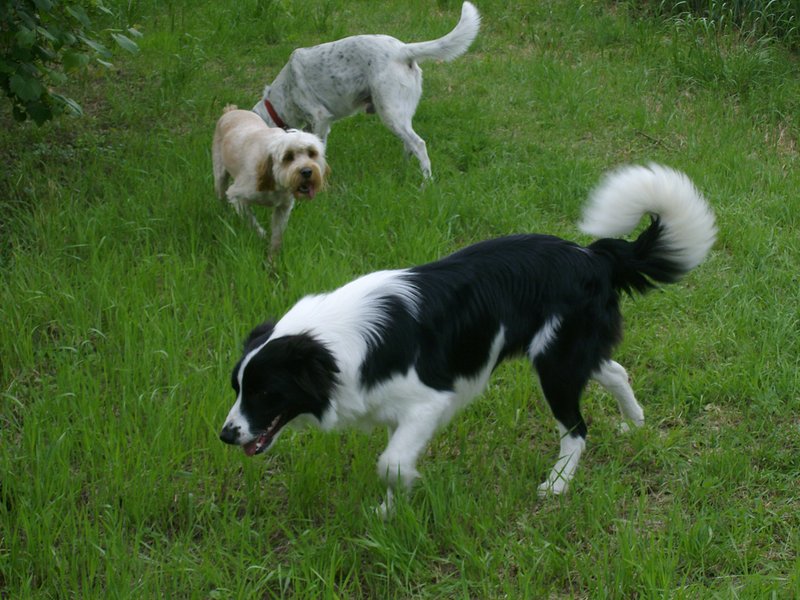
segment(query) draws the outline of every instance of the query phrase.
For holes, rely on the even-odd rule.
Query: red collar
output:
[[[270,117],[273,121],[277,127],[285,129],[288,127],[284,122],[278,115],[275,109],[268,99],[264,98],[264,104],[266,109]]]

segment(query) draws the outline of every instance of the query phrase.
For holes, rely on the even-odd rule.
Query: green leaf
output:
[[[59,86],[67,84],[68,79],[67,75],[59,71],[55,70],[49,70],[48,72],[50,79],[54,84]]]
[[[112,15],[114,14],[112,10],[108,9],[101,1],[97,0],[96,0],[95,4],[95,8],[100,11],[108,15]]]
[[[13,93],[24,102],[36,101],[41,96],[44,91],[43,87],[39,81],[30,77],[24,77],[18,74],[14,74],[10,79],[10,88]]]
[[[46,80],[53,83],[56,85],[64,85],[68,79],[67,75],[60,70],[54,68],[50,68],[45,66],[40,66],[40,72],[48,79]]]
[[[142,33],[136,29],[132,27],[130,27],[126,30],[134,37],[139,38],[143,37]]]
[[[36,32],[23,26],[21,26],[15,37],[18,45],[27,48],[29,48],[33,46],[36,40]]]
[[[21,62],[17,64],[16,68],[16,72],[21,75],[23,75],[28,78],[38,79],[39,73],[39,69],[36,62]]]
[[[45,38],[52,43],[58,43],[59,39],[47,28],[42,26],[37,26],[36,28],[37,32]]]
[[[80,36],[80,40],[94,50],[94,51],[103,56],[110,56],[110,51],[104,46],[98,42],[94,40],[87,38],[83,36]]]
[[[117,43],[121,47],[131,53],[134,54],[138,53],[139,49],[138,45],[128,37],[122,34],[118,33],[112,33],[111,36]]]
[[[88,16],[84,9],[80,6],[65,6],[66,10],[76,19],[87,29],[91,29],[91,21]]]
[[[47,12],[51,11],[53,7],[53,3],[49,0],[34,0],[34,3],[39,10]]]
[[[46,46],[43,45],[34,47],[35,53],[34,57],[30,60],[46,62],[55,61],[57,58],[57,53]]]
[[[27,28],[32,29],[36,28],[37,24],[36,19],[34,15],[24,11],[18,11],[17,16],[19,18],[20,22],[24,24]]]
[[[90,58],[88,54],[77,52],[65,52],[62,58],[62,63],[66,71],[75,71],[84,67],[90,62]]]
[[[74,100],[70,98],[54,93],[50,95],[54,98],[53,99],[64,107],[66,111],[76,116],[83,116],[84,113],[81,106]]]

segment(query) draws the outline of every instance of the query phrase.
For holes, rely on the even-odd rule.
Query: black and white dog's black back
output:
[[[388,445],[378,461],[378,473],[390,486],[382,511],[390,509],[393,491],[399,487],[409,487],[418,476],[416,461],[437,429],[484,389],[492,370],[505,358],[523,354],[532,362],[562,435],[559,459],[539,489],[540,493],[562,493],[572,478],[585,445],[587,429],[580,412],[580,397],[589,379],[595,379],[616,398],[623,416],[637,426],[644,422],[643,412],[636,400],[623,367],[611,360],[612,349],[621,340],[620,292],[644,292],[659,282],[674,282],[705,259],[717,234],[712,211],[685,175],[657,165],[625,168],[609,174],[589,199],[581,229],[596,236],[615,236],[630,232],[646,213],[652,216],[651,224],[633,242],[605,237],[585,247],[549,235],[517,235],[478,243],[436,262],[407,269],[374,272],[329,293],[303,298],[277,323],[258,326],[247,339],[243,355],[232,372],[232,385],[238,396],[221,432],[222,441],[243,446],[248,456],[268,449],[284,426],[295,419],[308,420],[327,430],[350,425],[387,425],[391,434]]]

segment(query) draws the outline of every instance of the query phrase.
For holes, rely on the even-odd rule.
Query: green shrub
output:
[[[56,0],[13,0],[0,3],[0,86],[12,103],[14,117],[21,121],[31,117],[39,125],[64,112],[82,114],[81,106],[74,100],[55,91],[66,84],[68,77],[95,61],[107,66],[111,53],[107,47],[99,41],[90,16],[98,14],[110,15],[111,11],[100,2],[87,3],[76,1],[60,2]],[[138,47],[132,39],[118,30],[105,30],[105,34],[110,37],[121,47],[131,52],[138,52]],[[136,30],[128,29],[133,36],[139,35]]]

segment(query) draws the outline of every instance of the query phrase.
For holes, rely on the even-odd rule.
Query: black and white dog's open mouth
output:
[[[273,420],[265,432],[259,434],[256,439],[242,446],[244,451],[247,456],[253,456],[264,452],[272,443],[276,435],[285,424],[283,415],[279,414]]]

